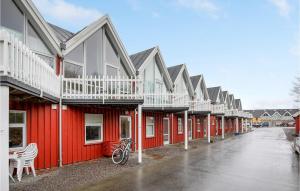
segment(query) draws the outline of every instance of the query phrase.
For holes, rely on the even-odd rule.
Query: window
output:
[[[85,143],[88,144],[99,143],[103,141],[103,115],[101,114],[85,114]]]
[[[101,29],[96,32],[90,37],[85,41],[86,49],[86,75],[89,76],[102,76],[103,74],[103,67],[102,60],[103,56],[102,49],[102,29]]]
[[[155,135],[155,131],[154,127],[155,129],[154,122],[154,117],[146,117],[146,136],[147,138],[152,137],[156,136]]]
[[[9,116],[9,148],[14,149],[24,148],[26,145],[26,115],[25,111],[10,111]]]
[[[67,78],[78,78],[79,76],[82,77],[83,75],[83,66],[71,63],[72,62],[66,61],[64,63],[64,77]]]
[[[4,27],[14,33],[14,34],[19,40],[24,41],[24,30],[25,26],[24,19],[24,15],[15,4],[12,0],[2,0],[1,2],[0,0],[1,5],[0,8],[1,8],[0,12],[1,16],[0,15],[1,21],[1,27]]]
[[[201,132],[201,124],[200,119],[198,119],[196,120],[197,132]]]
[[[182,134],[183,133],[183,129],[182,118],[178,118],[178,134]]]
[[[119,72],[119,71],[118,67],[112,65],[108,65],[107,63],[106,68],[106,75],[109,77],[113,77],[118,76]]]

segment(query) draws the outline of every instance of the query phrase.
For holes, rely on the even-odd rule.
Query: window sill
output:
[[[182,135],[184,133],[182,132],[178,132],[179,135]]]
[[[154,135],[148,135],[150,136],[146,136],[146,138],[154,138],[156,136]]]
[[[102,139],[101,141],[95,141],[85,142],[84,146],[85,144],[85,146],[89,145],[102,144],[103,143]]]
[[[201,132],[201,130],[197,130],[197,132]]]

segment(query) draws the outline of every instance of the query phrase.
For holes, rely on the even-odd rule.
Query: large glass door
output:
[[[122,139],[129,138],[133,137],[131,135],[131,117],[129,116],[121,116],[120,119],[120,138]]]
[[[163,133],[164,141],[164,145],[169,144],[170,144],[170,131],[169,124],[169,120],[168,118],[164,118],[163,121]]]

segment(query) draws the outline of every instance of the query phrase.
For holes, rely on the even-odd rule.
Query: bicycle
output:
[[[129,139],[123,139],[119,142],[121,143],[115,147],[115,149],[112,154],[112,160],[114,164],[119,164],[123,165],[126,164],[129,158],[130,153],[130,149],[132,144],[133,143],[131,138],[127,138]]]

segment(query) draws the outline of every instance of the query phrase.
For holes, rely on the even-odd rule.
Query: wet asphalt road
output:
[[[105,190],[150,190],[148,191],[167,190],[183,190],[236,191],[261,191],[265,190],[276,191],[300,191],[300,168],[299,157],[292,152],[290,144],[286,139],[284,132],[281,128],[264,129],[257,129],[253,132],[210,145],[206,145],[196,150],[191,150],[187,152],[183,152],[182,156],[160,162],[160,163],[135,169],[101,181],[95,184],[79,189],[92,191]]]

